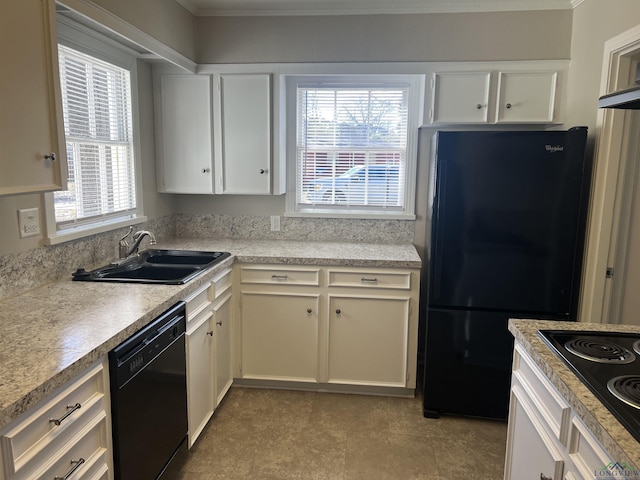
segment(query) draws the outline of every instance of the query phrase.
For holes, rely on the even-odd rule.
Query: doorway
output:
[[[582,322],[607,323],[630,323],[640,325],[640,318],[629,313],[640,311],[640,211],[640,170],[638,166],[640,151],[640,120],[636,111],[628,110],[603,109],[598,111],[597,126],[596,164],[592,196],[583,284],[579,317]],[[640,25],[605,43],[600,95],[628,87],[634,84],[637,66],[640,62]]]

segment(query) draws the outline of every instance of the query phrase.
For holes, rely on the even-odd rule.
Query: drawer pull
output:
[[[72,468],[63,476],[58,476],[54,477],[54,480],[66,480],[79,468],[85,463],[85,459],[83,458],[78,459],[80,460],[71,460],[71,462]]]
[[[217,322],[216,320],[216,325],[220,326],[224,325],[223,324],[222,320],[218,320]]]
[[[552,477],[547,476],[542,473],[540,475],[540,480],[553,480]]]
[[[57,426],[58,426],[68,417],[77,410],[81,408],[81,404],[79,403],[74,404],[76,405],[69,405],[66,407],[67,411],[63,416],[58,419],[50,419],[49,421]]]
[[[378,279],[375,277],[371,278],[363,277],[361,278],[361,282],[377,283]]]
[[[208,334],[206,335],[213,336],[214,331],[213,333],[213,331],[209,331],[205,333]]]
[[[288,279],[288,275],[279,275],[273,274],[271,277],[272,279],[277,280],[286,280]]]
[[[311,308],[307,308],[306,310],[307,314],[311,315],[313,311],[312,310]]]
[[[335,311],[336,315],[339,315],[337,316],[341,315],[341,309],[336,309]]]

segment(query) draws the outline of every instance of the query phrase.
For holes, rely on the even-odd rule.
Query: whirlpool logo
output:
[[[551,145],[547,144],[546,146],[545,144],[545,150],[550,153],[561,152],[564,150],[564,146],[562,145]]]
[[[633,468],[624,462],[611,462],[593,473],[596,480],[618,480],[623,479],[636,480],[640,480],[640,470]]]

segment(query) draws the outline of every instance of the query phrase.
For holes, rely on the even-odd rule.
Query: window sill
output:
[[[325,218],[348,219],[358,219],[381,220],[416,220],[416,216],[413,214],[399,213],[383,213],[350,212],[315,211],[317,212],[285,212],[283,217],[297,217],[302,218],[306,217],[311,218]]]
[[[83,226],[58,231],[46,237],[44,241],[46,245],[54,245],[86,237],[93,235],[110,231],[120,228],[147,222],[147,217],[143,216],[136,216],[138,217],[131,218],[115,219],[110,222],[105,222],[99,225]]]

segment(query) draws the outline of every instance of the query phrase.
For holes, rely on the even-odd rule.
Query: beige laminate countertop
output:
[[[182,300],[222,270],[231,266],[234,262],[375,267],[421,268],[421,261],[414,246],[409,244],[364,244],[327,242],[178,239],[159,243],[156,248],[167,248],[231,252],[232,256],[185,285],[166,285],[89,282],[73,282],[70,277],[0,301],[0,427],[4,426],[51,393],[55,389],[84,370],[120,343],[178,301]],[[101,265],[87,265],[87,271]]]
[[[614,461],[624,462],[636,468],[640,467],[640,444],[594,395],[588,388],[544,342],[538,335],[538,330],[566,330],[624,332],[640,333],[640,327],[631,326],[531,320],[518,320],[510,319],[509,328],[517,341],[521,343],[547,377],[611,456]]]

